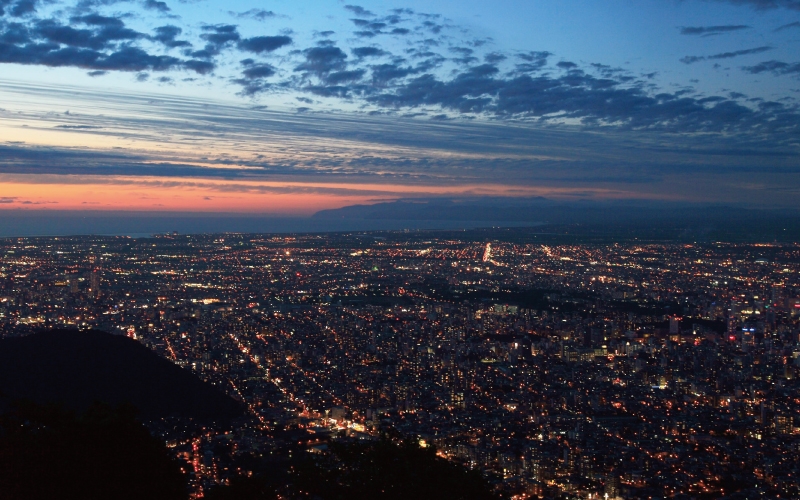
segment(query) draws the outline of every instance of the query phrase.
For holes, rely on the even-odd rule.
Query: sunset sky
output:
[[[116,0],[0,0],[0,210],[105,210],[217,212],[309,215],[321,209],[405,199],[509,197],[566,200],[631,200],[798,209],[800,179],[800,0],[540,0],[360,2],[312,1]]]

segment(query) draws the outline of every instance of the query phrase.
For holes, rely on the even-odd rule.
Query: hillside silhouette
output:
[[[379,440],[364,442],[329,442],[329,452],[322,455],[302,454],[283,467],[273,464],[252,476],[240,476],[233,479],[229,484],[212,489],[206,496],[206,500],[277,500],[281,498],[310,498],[322,500],[404,500],[408,499],[495,500],[501,498],[492,492],[491,486],[479,473],[437,456],[434,447],[423,448],[413,441],[392,442],[386,435]]]
[[[178,461],[172,457],[163,442],[153,436],[135,417],[132,408],[114,408],[101,404],[94,404],[80,415],[53,405],[42,406],[18,400],[0,415],[0,497],[4,500],[41,500],[64,499],[101,500],[186,500],[188,496],[187,477]]]
[[[52,330],[21,337],[0,340],[0,394],[9,399],[24,399],[40,404],[58,404],[81,413],[98,401],[113,406],[125,404],[134,406],[143,420],[152,420],[168,417],[179,417],[202,421],[227,422],[243,414],[243,406],[214,387],[202,381],[190,372],[171,363],[132,339],[98,331]]]

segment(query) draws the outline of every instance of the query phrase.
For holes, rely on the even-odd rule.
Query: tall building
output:
[[[775,418],[775,430],[777,434],[782,435],[790,435],[793,431],[793,424],[791,415],[777,415]]]
[[[614,475],[608,477],[605,482],[604,497],[608,499],[612,499],[619,498],[621,493],[621,488],[620,479],[618,475],[614,474]]]
[[[90,289],[89,291],[91,295],[96,296],[100,295],[102,262],[100,257],[93,254],[90,254],[88,258],[90,267],[89,281]]]
[[[95,269],[90,274],[90,290],[91,294],[96,296],[100,294],[101,279],[99,270]]]
[[[669,334],[670,340],[677,343],[681,343],[680,328],[680,318],[675,316],[670,316],[669,323]]]

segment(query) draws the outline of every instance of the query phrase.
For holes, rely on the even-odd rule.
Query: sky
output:
[[[0,210],[198,212],[304,215],[348,205],[419,199],[547,198],[557,200],[727,205],[780,209],[800,209],[800,0],[460,0],[405,0],[401,2],[154,0],[0,0]]]

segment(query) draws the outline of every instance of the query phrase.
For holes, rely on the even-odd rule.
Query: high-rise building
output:
[[[606,478],[604,492],[604,497],[608,499],[614,499],[620,497],[621,490],[620,479],[618,475],[614,474]]]
[[[91,272],[90,277],[90,291],[94,296],[99,295],[101,283],[100,271],[95,269]]]
[[[777,434],[782,435],[788,435],[792,433],[793,429],[793,424],[791,416],[783,415],[777,415],[775,418],[775,430]]]
[[[90,270],[89,278],[90,294],[94,296],[98,296],[100,292],[101,282],[101,276],[102,262],[100,257],[91,253],[88,258]]]
[[[680,331],[680,318],[675,316],[670,316],[669,323],[669,336],[671,341],[675,342],[680,344],[681,340]]]
[[[680,319],[674,316],[671,316],[669,320],[669,331],[670,335],[674,335],[679,334],[680,330]]]

